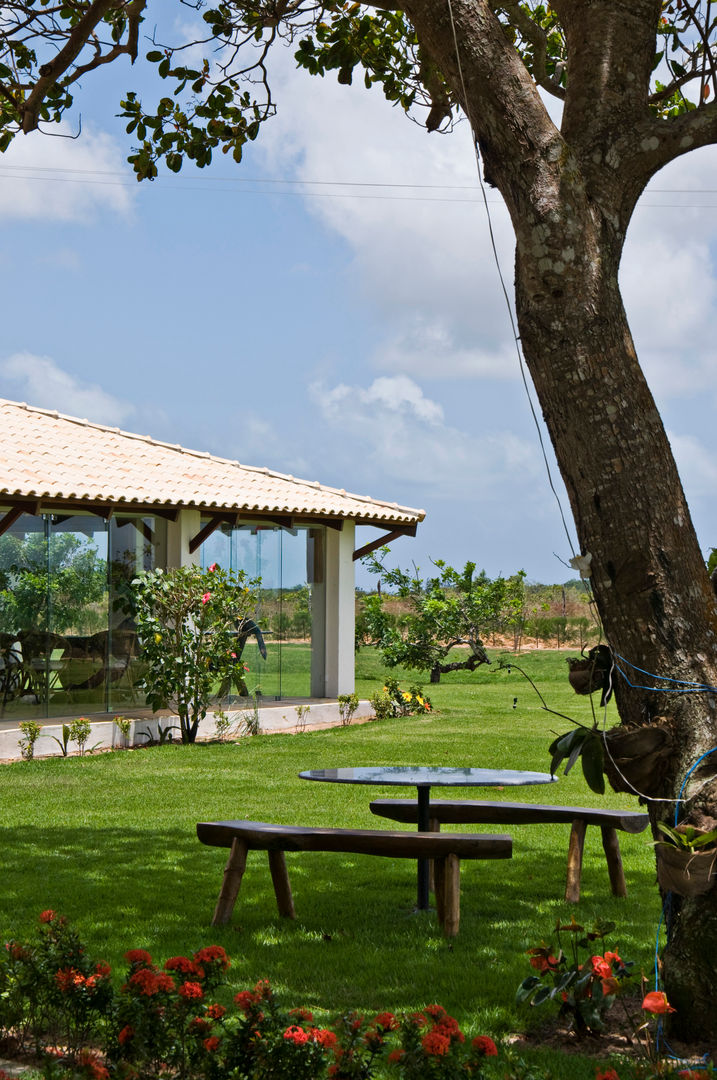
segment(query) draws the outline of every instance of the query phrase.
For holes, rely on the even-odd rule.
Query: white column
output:
[[[189,548],[189,542],[201,529],[201,512],[196,509],[180,510],[178,522],[167,522],[166,559],[163,566],[167,569],[191,564],[199,565],[200,559],[200,548],[190,555]]]
[[[326,528],[325,614],[325,636],[324,697],[336,698],[338,694],[352,693],[354,689],[355,649],[355,582],[354,563],[352,557],[355,545],[355,524],[345,520],[342,531]]]

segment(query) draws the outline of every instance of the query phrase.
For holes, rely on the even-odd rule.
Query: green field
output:
[[[563,899],[568,829],[564,825],[514,828],[514,857],[508,862],[463,863],[460,932],[456,940],[443,939],[433,912],[414,914],[415,868],[410,861],[321,853],[287,857],[298,917],[294,922],[278,918],[265,855],[252,852],[231,928],[217,930],[209,925],[227,853],[199,845],[194,832],[196,820],[243,818],[300,824],[357,827],[389,826],[369,813],[370,798],[400,794],[394,789],[307,783],[297,779],[301,769],[372,764],[442,764],[547,770],[549,741],[570,725],[542,710],[540,700],[519,672],[499,670],[496,663],[473,674],[455,673],[429,689],[435,709],[429,717],[410,717],[304,734],[259,736],[233,744],[173,745],[146,750],[11,764],[2,768],[2,880],[0,922],[3,940],[29,934],[41,909],[52,907],[71,918],[93,954],[119,966],[125,949],[144,946],[158,959],[217,942],[232,954],[231,991],[268,977],[288,1006],[308,1005],[319,1015],[334,1017],[347,1010],[413,1010],[435,1001],[444,1005],[468,1032],[500,1036],[526,1027],[542,1017],[514,1006],[515,988],[529,972],[525,948],[549,939],[556,920],[574,915],[586,925],[602,915],[618,925],[608,944],[649,974],[659,911],[652,850],[645,835],[620,835],[629,896],[622,900],[611,897],[598,829],[588,830],[580,905],[569,910]],[[591,718],[590,700],[575,696],[567,681],[565,654],[541,652],[518,657],[552,708],[585,721]],[[551,788],[527,787],[519,793],[524,800],[637,808],[624,796],[597,796],[587,788],[578,767]],[[364,649],[357,656],[357,687],[362,698],[381,688],[385,675],[374,653]],[[587,1063],[571,1062],[572,1077],[595,1075]],[[465,789],[443,789],[442,797],[465,797]]]

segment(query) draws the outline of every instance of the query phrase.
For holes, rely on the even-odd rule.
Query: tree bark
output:
[[[684,777],[701,755],[717,746],[717,703],[714,692],[682,693],[676,680],[717,686],[717,617],[714,598],[664,428],[638,362],[619,291],[618,271],[626,230],[637,199],[654,170],[685,147],[668,148],[667,125],[647,139],[639,137],[652,123],[646,102],[660,0],[555,0],[565,26],[572,59],[561,132],[551,122],[524,67],[511,58],[505,35],[483,0],[452,0],[462,62],[458,66],[453,29],[426,0],[406,4],[421,39],[447,75],[473,124],[489,179],[504,195],[516,232],[516,305],[522,346],[570,500],[582,554],[591,556],[591,585],[607,640],[625,676],[615,673],[615,693],[622,725],[639,727],[667,716],[676,747],[664,770],[641,793],[653,820],[672,820]],[[683,1037],[717,1037],[712,989],[717,982],[717,889],[685,902],[673,897],[664,965],[665,990],[675,1009],[675,1027]],[[706,776],[717,776],[717,752],[687,786],[679,818],[717,817],[717,784],[700,787]],[[609,50],[594,48],[601,36],[610,38]],[[645,671],[674,681],[655,680]]]

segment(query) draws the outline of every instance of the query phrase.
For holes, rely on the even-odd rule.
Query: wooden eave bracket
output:
[[[380,547],[390,543],[402,536],[415,536],[417,532],[417,524],[412,525],[400,526],[388,533],[381,536],[353,552],[352,559],[356,561],[371,553]]]
[[[197,534],[189,540],[189,553],[193,554],[210,535],[223,523],[236,524],[238,515],[230,513],[222,513],[222,514],[212,516],[205,526],[203,526]]]
[[[40,500],[30,501],[19,501],[11,498],[7,499],[0,496],[0,500],[6,505],[10,507],[8,511],[0,520],[0,536],[7,532],[23,513],[27,513],[32,515],[36,515],[40,504]]]

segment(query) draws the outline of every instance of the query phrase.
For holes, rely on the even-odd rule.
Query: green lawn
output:
[[[611,897],[598,830],[588,830],[581,903],[569,911],[563,896],[568,830],[564,825],[514,828],[514,858],[508,862],[462,864],[461,933],[452,942],[442,938],[433,913],[414,914],[415,868],[409,861],[322,853],[288,857],[297,913],[295,922],[278,919],[265,855],[252,852],[231,929],[209,927],[227,852],[200,846],[193,833],[196,821],[241,817],[278,822],[355,827],[389,827],[368,812],[370,798],[400,794],[396,790],[302,782],[297,775],[301,769],[369,764],[453,764],[547,770],[549,741],[569,724],[544,712],[531,686],[516,672],[499,671],[496,663],[473,674],[455,673],[428,690],[435,706],[433,714],[305,734],[259,736],[234,744],[172,746],[78,758],[16,763],[2,768],[2,880],[0,922],[3,939],[28,935],[40,910],[53,907],[73,920],[92,953],[117,966],[128,947],[146,947],[159,959],[217,942],[231,952],[231,991],[268,977],[289,1006],[306,1005],[332,1018],[347,1010],[413,1010],[435,1001],[444,1005],[468,1032],[499,1035],[526,1027],[540,1017],[514,1007],[515,988],[529,971],[525,948],[549,938],[556,920],[575,916],[588,925],[600,915],[618,924],[609,945],[649,974],[659,911],[652,850],[645,835],[620,836],[629,894],[625,901]],[[590,700],[576,696],[568,684],[564,654],[546,652],[518,658],[554,709],[589,721]],[[569,804],[631,806],[625,796],[592,794],[578,768],[551,788],[524,788],[519,798]],[[357,690],[365,697],[383,685],[384,674],[370,649],[357,656]],[[587,1062],[571,1062],[571,1077],[594,1076]],[[446,789],[441,796],[465,797],[465,789]],[[407,684],[415,678],[398,672]]]

